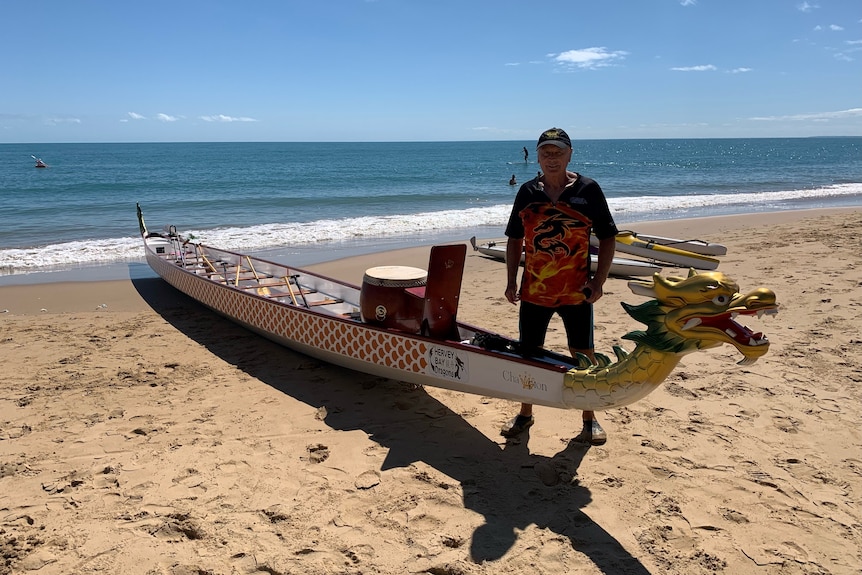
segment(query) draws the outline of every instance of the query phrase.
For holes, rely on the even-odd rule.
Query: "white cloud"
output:
[[[138,120],[146,119],[145,116],[139,114],[134,112],[128,112],[128,115],[131,119]]]
[[[696,5],[696,0],[680,0],[680,4],[683,6],[691,6]]]
[[[819,8],[819,5],[810,4],[806,1],[803,2],[797,6],[798,10],[802,12],[810,12],[815,9]]]
[[[216,115],[200,116],[200,119],[209,122],[223,122],[227,123],[232,122],[256,122],[257,120],[253,118],[245,117],[233,117],[221,114]]]
[[[750,120],[759,121],[823,121],[856,117],[862,117],[862,108],[853,108],[851,109],[829,112],[778,116],[756,117],[749,118]]]
[[[156,119],[160,121],[167,122],[174,122],[178,120],[179,118],[177,117],[168,115],[163,113],[160,113],[156,115]]]
[[[548,56],[562,66],[585,69],[595,69],[612,65],[613,62],[624,58],[629,53],[624,51],[609,51],[604,47],[592,47],[583,49],[571,50],[557,54],[549,54]]]
[[[845,50],[835,53],[834,58],[841,61],[850,62],[855,61],[855,59],[849,55],[862,51],[862,40],[848,40],[843,43],[848,46]]]
[[[843,31],[844,29],[844,28],[838,25],[835,25],[833,24],[829,26],[830,30],[835,31]]]
[[[736,74],[739,73],[744,73],[749,72],[753,70],[752,68],[744,67],[741,67],[730,70],[730,73]]]
[[[716,71],[716,66],[709,64],[711,65],[702,65],[686,67],[674,67],[670,70],[677,71],[682,71],[687,72],[692,71],[696,72],[705,71]]]
[[[62,118],[50,117],[45,119],[45,123],[49,125],[68,124],[81,124],[81,120],[78,118]]]

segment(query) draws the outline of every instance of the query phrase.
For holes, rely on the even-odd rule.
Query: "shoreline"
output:
[[[810,208],[769,212],[757,212],[734,215],[722,215],[637,222],[630,224],[618,224],[619,230],[634,229],[639,232],[687,239],[701,239],[701,237],[754,225],[759,221],[780,223],[810,216],[834,214],[862,209],[862,207],[843,207],[839,208]],[[363,242],[359,247],[342,245],[335,250],[339,255],[332,257],[325,257],[321,248],[292,248],[287,246],[251,253],[258,257],[281,263],[287,262],[295,267],[313,269],[319,266],[334,265],[357,258],[362,258],[370,262],[376,257],[386,259],[384,254],[428,247],[437,243],[454,243],[467,242],[468,237],[460,237],[453,233],[432,234],[436,239],[423,238],[417,246],[410,245],[415,238],[393,239],[384,237],[379,243]],[[7,287],[90,282],[125,281],[158,277],[142,259],[134,261],[82,267],[68,270],[46,271],[0,275],[0,290]],[[504,238],[502,226],[499,235],[477,236],[478,241],[498,240]],[[286,255],[285,251],[299,251],[297,255]],[[352,283],[361,283],[361,277]],[[8,307],[0,303],[0,309]]]
[[[855,574],[861,571],[859,489],[862,443],[857,406],[862,402],[862,258],[857,231],[862,225],[862,208],[686,221],[653,229],[662,235],[698,237],[727,245],[719,269],[737,281],[743,293],[761,286],[774,290],[781,307],[777,317],[746,317],[743,323],[769,337],[770,351],[755,363],[741,366],[736,348],[726,345],[686,355],[664,383],[647,397],[627,407],[597,412],[609,438],[605,446],[589,447],[571,441],[581,429],[580,412],[536,406],[536,422],[521,439],[506,441],[498,432],[518,406],[505,400],[401,383],[338,368],[285,349],[205,309],[157,277],[0,287],[0,362],[5,367],[0,392],[0,546],[8,571],[58,575],[89,569],[99,573],[372,572],[387,575],[434,572],[463,575],[709,573],[792,572]],[[468,250],[458,320],[516,337],[518,309],[504,300],[505,265]],[[610,278],[596,307],[596,351],[610,355],[614,345],[633,350],[624,334],[642,327],[620,304],[640,302],[622,278]],[[370,265],[422,265],[430,245],[317,264],[308,268],[355,283]],[[555,317],[545,346],[565,351],[565,333]],[[682,269],[668,268],[661,275],[681,275]]]

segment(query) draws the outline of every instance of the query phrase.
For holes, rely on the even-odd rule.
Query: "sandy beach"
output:
[[[284,349],[217,316],[156,278],[0,286],[0,574],[363,574],[502,575],[527,574],[671,574],[846,575],[862,573],[862,311],[862,209],[770,213],[638,224],[635,230],[723,243],[729,248],[718,269],[735,279],[743,292],[761,286],[774,290],[782,307],[778,316],[746,322],[771,340],[770,352],[753,365],[739,366],[740,355],[729,345],[686,356],[661,388],[637,404],[597,414],[610,438],[603,447],[588,447],[571,441],[580,430],[580,412],[538,407],[530,434],[507,443],[498,430],[518,409],[510,401],[402,384],[337,368]],[[504,299],[504,265],[469,250],[458,318],[514,337],[517,333],[517,310]],[[610,278],[596,307],[596,350],[611,355],[611,346],[634,347],[621,336],[642,326],[625,314],[620,302],[638,302],[624,279]],[[427,245],[307,267],[358,285],[365,269],[378,265],[418,265],[429,257]],[[562,327],[555,318],[547,345],[565,350]],[[664,275],[683,275],[685,271],[666,267]]]

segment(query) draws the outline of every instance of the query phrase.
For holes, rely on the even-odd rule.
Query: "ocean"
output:
[[[129,264],[144,261],[134,205],[139,202],[151,231],[174,224],[180,232],[215,246],[244,251],[301,266],[351,255],[439,242],[502,237],[517,186],[507,184],[512,176],[521,184],[538,174],[534,141],[495,141],[489,142],[333,143],[208,143],[0,144],[0,285],[68,279],[71,272],[79,278],[118,279],[128,276]],[[638,222],[719,215],[862,205],[862,137],[825,138],[575,140],[571,168],[600,182],[620,229],[635,229]],[[49,167],[34,168],[37,156]],[[522,147],[529,149],[528,162],[523,157]]]

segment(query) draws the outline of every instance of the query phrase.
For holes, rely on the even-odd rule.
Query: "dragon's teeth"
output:
[[[762,318],[765,313],[766,313],[765,310],[759,310],[756,315],[757,315],[758,319]]]
[[[702,323],[702,320],[699,318],[692,318],[686,322],[682,328],[683,331],[691,329],[695,327],[696,327]]]
[[[731,319],[736,319],[739,315],[739,313],[734,311],[735,312],[731,312]]]
[[[736,333],[731,329],[729,328],[725,330],[725,333],[732,338],[734,338],[736,337]]]

